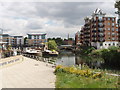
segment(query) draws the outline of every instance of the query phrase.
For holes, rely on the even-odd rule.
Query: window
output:
[[[110,37],[107,39],[110,40]]]
[[[112,26],[116,25],[114,24],[116,23],[112,23]]]
[[[115,30],[118,31],[118,28]]]
[[[118,27],[118,25],[115,26]]]
[[[114,28],[112,28],[112,31],[114,31]]]
[[[116,33],[117,36],[120,34]]]
[[[115,33],[112,33],[112,36],[115,36]]]
[[[111,45],[110,43],[109,46]]]
[[[115,43],[113,43],[113,46],[115,46]]]
[[[115,40],[115,38],[112,38],[112,40]]]
[[[110,20],[110,18],[107,19]]]
[[[108,24],[109,25],[110,25],[109,21]]]
[[[110,32],[108,32],[108,35],[110,35]]]
[[[115,19],[113,17],[112,19],[113,23]]]
[[[110,30],[110,28],[107,29]]]
[[[45,35],[41,35],[41,39],[45,39]]]
[[[101,46],[104,44],[100,43],[100,47]]]

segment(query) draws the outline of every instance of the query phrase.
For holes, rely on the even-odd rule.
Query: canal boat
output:
[[[29,49],[28,51],[27,49],[25,53],[28,54],[38,56],[42,56],[42,51],[40,50],[33,49]]]
[[[48,50],[46,50],[42,52],[43,56],[58,56],[59,53],[57,51],[53,50],[54,51]]]

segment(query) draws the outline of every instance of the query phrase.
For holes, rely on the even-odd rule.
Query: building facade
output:
[[[47,42],[46,35],[47,34],[28,34],[28,38],[26,44],[28,45],[26,46],[31,46],[40,47],[40,46],[45,44]]]
[[[98,49],[103,48],[107,48],[111,46],[119,46],[119,33],[120,31],[118,29],[118,24],[116,22],[116,17],[112,16],[106,15],[106,13],[103,13],[103,11],[99,9],[96,9],[92,15],[91,17],[86,17],[85,20],[85,24],[81,30],[80,39],[82,45],[91,46],[93,46],[97,48]]]
[[[6,42],[6,46],[10,45],[12,47],[18,48],[23,46],[24,44],[24,37],[22,36],[12,36],[8,34],[3,34],[2,37],[3,37],[2,40],[4,42]]]

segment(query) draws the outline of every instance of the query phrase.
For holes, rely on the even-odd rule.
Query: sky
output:
[[[21,35],[26,36],[27,33],[47,33],[47,37],[58,37],[67,38],[67,37],[69,33],[70,37],[74,38],[76,32],[79,31],[84,24],[84,18],[87,16],[91,16],[95,9],[99,8],[103,10],[106,14],[112,15],[118,17],[115,14],[114,2],[0,2],[0,28],[3,28],[5,33],[12,35]]]

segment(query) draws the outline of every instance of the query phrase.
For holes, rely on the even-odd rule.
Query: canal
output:
[[[83,58],[80,58],[82,57],[78,55],[74,55],[76,54],[70,51],[61,51],[57,57],[48,57],[43,59],[49,60],[47,61],[50,63],[54,62],[54,64],[58,65],[69,66],[82,64],[86,62]]]

